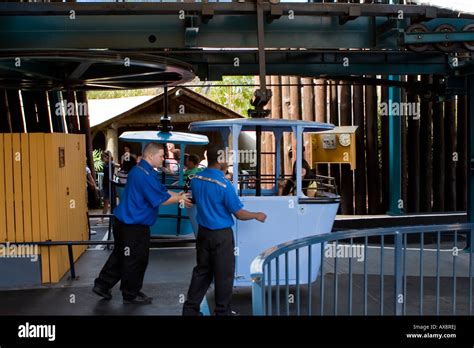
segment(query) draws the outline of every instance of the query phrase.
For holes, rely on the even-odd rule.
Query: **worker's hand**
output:
[[[179,195],[179,204],[181,208],[185,207],[186,208],[190,208],[194,205],[193,204],[191,200],[191,194],[189,193],[180,192]]]
[[[258,220],[258,221],[263,223],[263,221],[264,223],[267,217],[265,213],[259,212],[255,214],[258,216],[256,216],[256,220]]]

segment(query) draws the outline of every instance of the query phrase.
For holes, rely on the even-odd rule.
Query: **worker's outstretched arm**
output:
[[[245,221],[246,220],[250,220],[255,219],[263,223],[266,219],[267,215],[261,212],[250,212],[244,209],[240,209],[233,215],[235,215],[237,219]]]

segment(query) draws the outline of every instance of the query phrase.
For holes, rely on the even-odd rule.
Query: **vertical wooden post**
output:
[[[458,95],[457,120],[457,150],[458,156],[456,181],[457,187],[457,210],[462,211],[466,210],[467,204],[467,184],[468,162],[468,143],[467,135],[468,131],[467,112],[467,97],[464,95]]]
[[[66,126],[65,126],[63,110],[61,104],[62,93],[58,91],[48,91],[48,96],[50,108],[50,112],[52,124],[52,132],[65,132]]]
[[[272,111],[271,116],[272,118],[281,119],[282,117],[282,86],[281,88],[282,78],[279,76],[271,76],[272,90],[272,97],[271,101],[272,105]],[[285,153],[282,149],[280,152],[280,158],[281,160],[279,164],[280,168],[284,168],[284,161]],[[276,152],[275,142],[272,143],[273,148]],[[276,162],[276,155],[274,158]],[[278,186],[278,181],[276,183]]]
[[[24,115],[25,124],[27,132],[31,133],[36,132],[42,132],[41,128],[38,121],[38,116],[35,104],[35,92],[29,91],[21,91],[21,95],[22,99]]]
[[[420,168],[423,168],[424,175],[420,177],[420,211],[425,212],[432,212],[432,206],[431,202],[433,175],[432,166],[432,143],[433,145],[432,136],[432,102],[427,100],[422,100],[421,105],[420,136],[420,153],[423,154],[420,158]],[[430,86],[433,82],[432,76],[428,75],[423,75],[421,80],[424,86]]]
[[[79,115],[79,118],[81,133],[85,134],[86,140],[86,147],[87,165],[90,169],[93,178],[95,178],[95,172],[93,158],[93,150],[91,133],[90,124],[90,116],[88,110],[88,102],[87,95],[85,91],[76,91],[77,102],[81,105],[86,106],[83,110],[84,114]]]
[[[300,109],[301,111],[300,101],[301,103],[300,81],[299,77],[295,77],[291,76],[290,79],[291,88],[290,86],[290,104],[289,115],[291,120],[298,120],[301,118],[301,114]],[[291,165],[296,167],[296,150],[297,152],[296,145],[296,134],[292,134],[291,144],[292,152]]]
[[[282,119],[290,119],[290,88],[289,84],[290,82],[290,78],[286,76],[282,76]],[[281,174],[289,175],[293,174],[292,173],[292,159],[289,158],[289,151],[291,147],[292,143],[292,138],[291,133],[286,132],[284,135],[283,148],[283,152],[284,166],[281,168],[285,171]]]
[[[11,128],[8,115],[8,105],[7,98],[6,89],[0,89],[0,133],[6,133],[11,131]]]
[[[302,100],[303,98],[302,119],[305,121],[315,121],[315,117],[314,112],[315,108],[314,97],[314,93],[313,78],[302,78],[303,89]],[[303,138],[303,142],[306,150],[304,156],[306,160],[310,165],[313,169],[312,149],[311,136],[306,133]]]
[[[359,84],[353,86],[354,90],[353,103],[354,121],[354,125],[358,126],[356,133],[356,159],[355,182],[355,213],[358,215],[363,215],[367,214],[366,168],[365,151],[365,130],[364,113],[363,86]]]
[[[17,90],[8,90],[7,93],[8,106],[8,110],[10,118],[11,128],[11,132],[25,132],[25,126],[23,120],[19,91]]]
[[[47,92],[43,91],[39,91],[34,93],[36,107],[38,116],[38,126],[40,131],[46,133],[51,133],[50,111],[48,109],[48,105]]]
[[[339,124],[339,115],[338,82],[331,79],[330,94],[330,122],[336,126],[340,125]],[[334,177],[337,187],[339,188],[341,187],[340,178],[340,164],[330,164],[330,176]]]
[[[407,139],[409,150],[407,151],[408,179],[408,201],[406,202],[407,212],[420,212],[420,120],[412,115],[407,115],[408,119],[408,132]],[[407,95],[407,102],[410,106],[419,103],[417,96],[411,93]],[[408,83],[413,84],[417,82],[416,76],[408,76]]]
[[[327,97],[327,81],[323,79],[317,79],[315,89],[315,122],[327,123],[327,104],[328,106]],[[317,174],[326,176],[329,174],[328,165],[326,164],[318,164],[317,169]]]
[[[445,210],[445,202],[444,198],[445,192],[445,143],[444,120],[444,103],[437,99],[433,104],[433,139],[435,140],[433,143],[433,172],[437,174],[433,178],[433,211],[437,212],[441,212]],[[442,77],[438,76],[434,76],[433,80],[433,84],[438,85]]]
[[[380,183],[378,163],[377,138],[377,107],[376,90],[374,86],[367,85],[365,89],[366,91],[365,95],[366,107],[366,145],[367,167],[368,197],[368,214],[376,214],[380,212]]]
[[[342,198],[341,208],[342,214],[348,215],[352,215],[354,213],[353,198],[353,173],[350,168],[349,164],[341,164],[341,200]],[[351,102],[352,98],[351,87],[346,81],[341,88],[341,103],[340,107],[341,119],[341,126],[347,126],[352,125],[352,112],[351,114],[352,106]]]
[[[445,102],[445,138],[446,142],[445,163],[445,207],[446,211],[456,211],[456,167],[458,154],[456,154],[456,133],[455,116],[456,102],[453,98]]]
[[[261,137],[262,141],[261,150],[261,168],[262,180],[263,184],[260,186],[264,189],[270,189],[272,185],[268,184],[268,175],[273,173],[272,166],[272,157],[268,154],[273,151],[271,151],[271,140],[269,132],[263,132]],[[266,84],[267,86],[271,84],[271,77],[266,75]],[[268,103],[265,107],[266,110],[271,110],[271,103]],[[255,78],[260,82],[260,77]]]
[[[75,103],[76,105],[76,99],[74,91],[63,92],[63,100],[64,98],[66,117],[65,116],[68,133],[79,133],[79,125],[76,110]]]

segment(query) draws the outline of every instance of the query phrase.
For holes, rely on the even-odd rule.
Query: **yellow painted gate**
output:
[[[88,240],[87,221],[85,135],[54,133],[0,134],[0,197],[6,197],[0,200],[0,242],[26,242]],[[56,283],[69,269],[67,246],[46,246],[39,249],[42,273],[41,278],[43,283]],[[84,251],[86,246],[74,246],[75,261]]]

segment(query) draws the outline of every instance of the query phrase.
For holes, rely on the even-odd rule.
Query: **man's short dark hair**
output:
[[[143,151],[143,155],[144,157],[148,156],[149,152],[151,154],[153,154],[159,151],[160,150],[164,150],[163,145],[155,142],[150,142],[144,147]]]
[[[192,154],[187,156],[187,160],[191,162],[195,165],[198,165],[200,163],[200,159],[198,155]]]
[[[219,163],[219,159],[222,155],[224,150],[222,147],[222,146],[215,145],[207,148],[207,154],[208,166],[215,165],[213,164]]]

